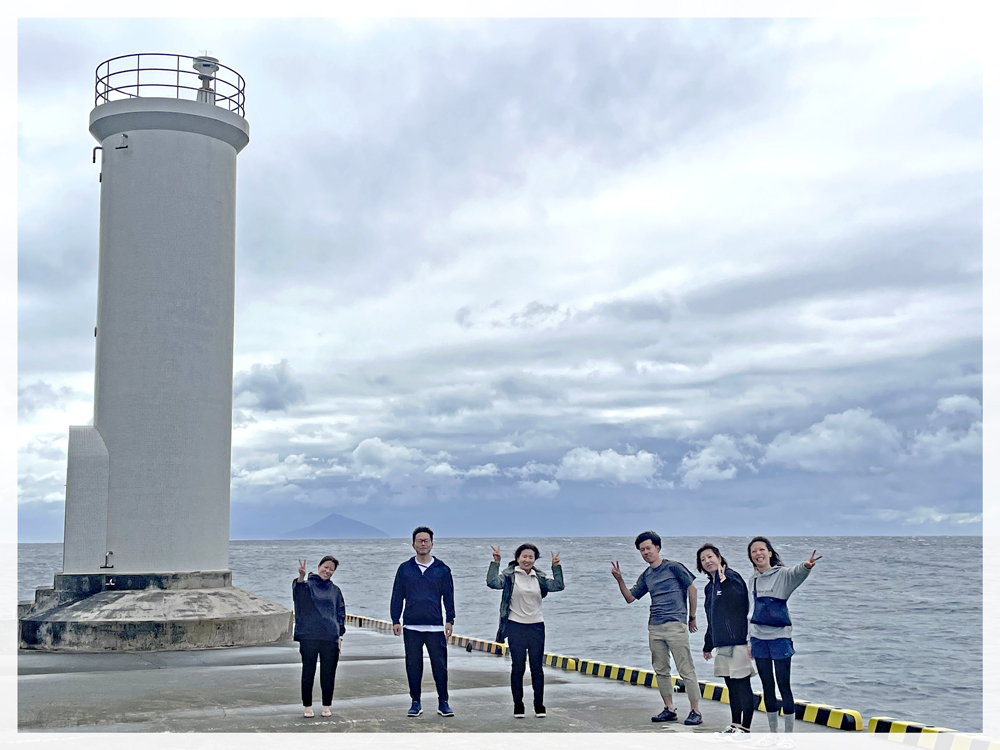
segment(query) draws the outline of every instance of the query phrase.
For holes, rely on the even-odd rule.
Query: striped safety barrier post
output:
[[[859,712],[806,701],[795,701],[795,708],[796,718],[803,721],[846,731],[862,731],[864,724],[863,720]]]
[[[543,656],[543,663],[548,666],[559,668],[568,671],[577,671],[577,665],[578,661],[575,657],[546,653]]]
[[[873,717],[868,721],[867,732],[872,733],[911,734],[928,734],[951,733],[957,730],[927,725],[916,722],[895,719],[888,717]]]

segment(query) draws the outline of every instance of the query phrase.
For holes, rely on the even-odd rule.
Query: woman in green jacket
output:
[[[501,572],[500,567],[500,546],[492,547],[493,559],[487,574],[487,584],[490,588],[502,590],[500,609],[500,626],[495,640],[502,642],[506,637],[512,662],[511,685],[515,718],[524,718],[523,686],[526,658],[530,667],[535,717],[542,718],[546,713],[543,698],[543,676],[542,667],[545,631],[540,602],[548,593],[565,589],[558,551],[552,554],[552,578],[547,577],[534,567],[540,553],[535,545],[526,542],[517,548],[513,561]]]

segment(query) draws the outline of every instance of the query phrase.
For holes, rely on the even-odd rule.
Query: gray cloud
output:
[[[287,360],[283,359],[279,363],[271,365],[253,364],[249,371],[240,371],[235,374],[233,393],[235,401],[240,402],[243,395],[249,396],[257,409],[267,412],[272,411],[287,411],[289,406],[303,403],[306,397],[304,385],[297,380]]]
[[[63,385],[57,389],[52,387],[49,383],[40,380],[23,387],[18,387],[18,418],[28,418],[40,409],[51,407],[63,407],[71,400],[80,396],[73,389]]]
[[[902,438],[898,431],[864,409],[852,409],[839,414],[828,415],[821,421],[798,433],[784,432],[777,435],[767,448],[763,463],[820,472],[851,471],[876,471],[894,463],[902,448]]]

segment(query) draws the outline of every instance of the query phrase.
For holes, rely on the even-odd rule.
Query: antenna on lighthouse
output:
[[[202,103],[215,104],[215,92],[211,87],[212,83],[215,79],[215,74],[219,69],[218,59],[207,55],[194,58],[193,67],[201,81],[201,87],[197,93],[197,101]]]

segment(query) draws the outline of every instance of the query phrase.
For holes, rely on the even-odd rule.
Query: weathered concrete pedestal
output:
[[[186,650],[269,644],[291,639],[292,612],[274,602],[232,586],[230,571],[164,574],[80,575],[55,574],[54,586],[37,588],[34,602],[19,602],[19,649],[89,652]]]

